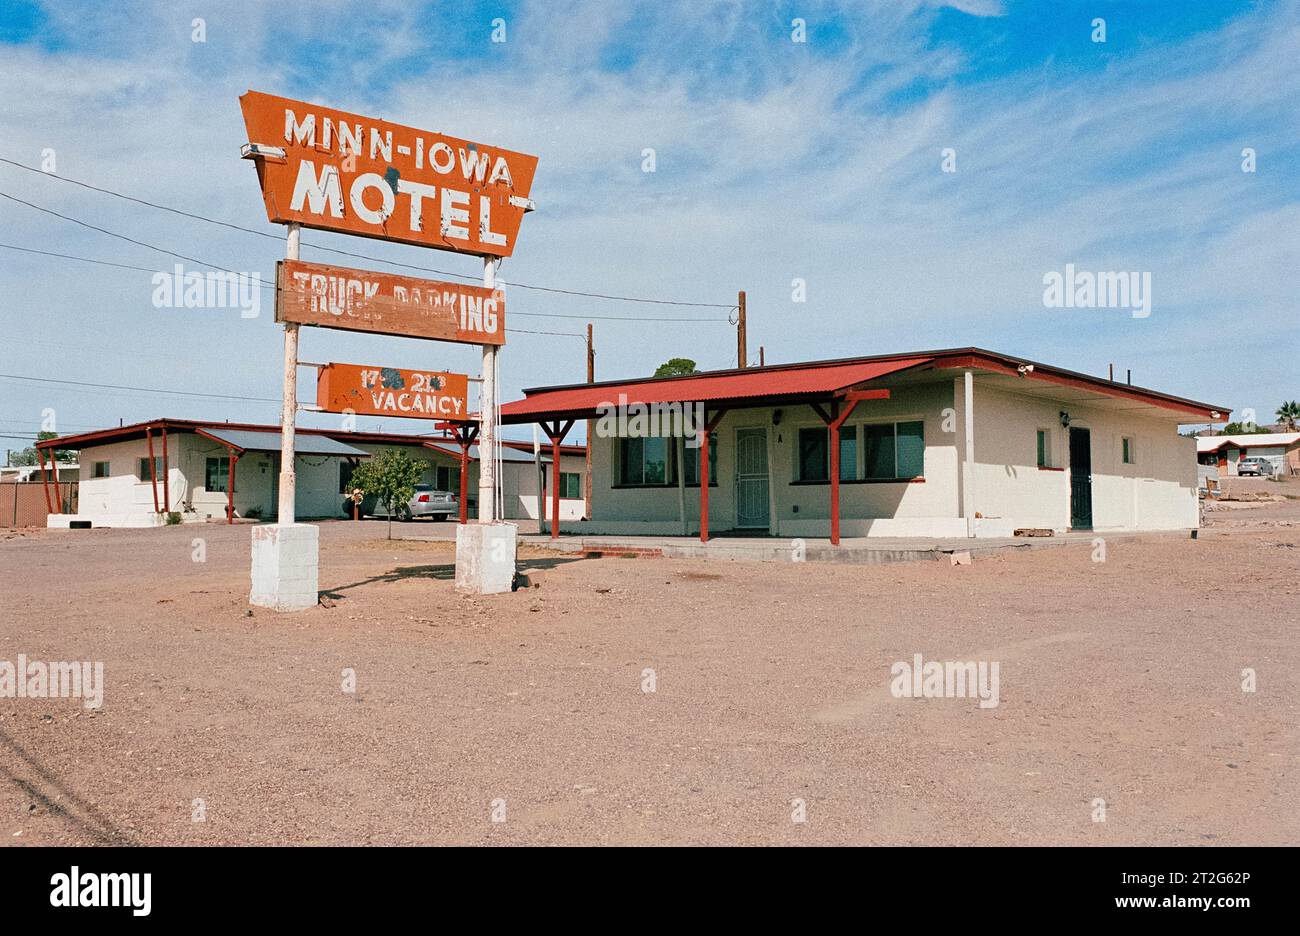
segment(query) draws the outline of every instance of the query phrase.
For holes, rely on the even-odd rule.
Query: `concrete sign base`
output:
[[[517,525],[509,523],[470,523],[457,526],[455,587],[458,592],[477,594],[493,594],[512,591],[515,572],[517,537]]]
[[[250,604],[280,611],[296,611],[314,607],[318,602],[318,569],[319,529],[314,524],[257,525],[252,528],[252,551]]]

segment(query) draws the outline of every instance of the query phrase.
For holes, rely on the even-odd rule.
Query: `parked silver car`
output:
[[[1238,476],[1254,476],[1271,477],[1274,473],[1274,467],[1270,459],[1255,456],[1241,459],[1238,464]]]
[[[443,521],[459,515],[459,500],[456,494],[438,490],[431,484],[416,484],[415,492],[407,503],[398,508],[393,518],[403,521],[407,521],[423,517],[430,517],[436,521]],[[360,512],[361,516],[387,517],[386,508],[372,495],[368,495],[361,501]],[[345,498],[342,506],[344,517],[352,517],[353,505],[351,498]]]

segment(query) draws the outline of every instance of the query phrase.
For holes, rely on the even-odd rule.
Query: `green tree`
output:
[[[661,365],[654,372],[654,378],[687,375],[698,373],[695,360],[674,357]]]
[[[388,519],[388,538],[391,539],[391,521],[395,512],[408,510],[407,504],[415,492],[415,486],[421,479],[422,467],[402,450],[383,450],[358,466],[351,475],[351,484],[360,489],[367,495],[372,495],[384,506]]]
[[[1281,425],[1286,431],[1295,431],[1300,420],[1300,402],[1293,401],[1285,401],[1280,405],[1275,414]]]
[[[16,466],[33,466],[39,464],[39,460],[36,447],[30,446],[11,455],[11,465]],[[55,455],[55,461],[63,463],[69,463],[75,460],[72,452],[65,450],[56,450]],[[43,430],[38,432],[36,437],[38,441],[43,441],[57,437],[57,433]]]
[[[1266,428],[1261,427],[1254,423],[1249,423],[1236,421],[1229,423],[1223,427],[1221,434],[1226,435],[1236,435],[1265,434],[1270,431]]]

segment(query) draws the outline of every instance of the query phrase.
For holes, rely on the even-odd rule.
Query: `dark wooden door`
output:
[[[1069,427],[1071,511],[1071,527],[1077,529],[1091,529],[1093,524],[1090,430],[1083,428]]]

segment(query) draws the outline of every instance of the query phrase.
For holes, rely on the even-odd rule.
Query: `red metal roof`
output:
[[[812,364],[775,370],[766,368],[624,383],[613,385],[586,385],[530,391],[525,399],[502,406],[503,421],[527,421],[525,417],[548,414],[591,411],[601,407],[639,403],[698,402],[744,400],[798,396],[823,396],[882,376],[929,362],[928,356],[829,364]]]

